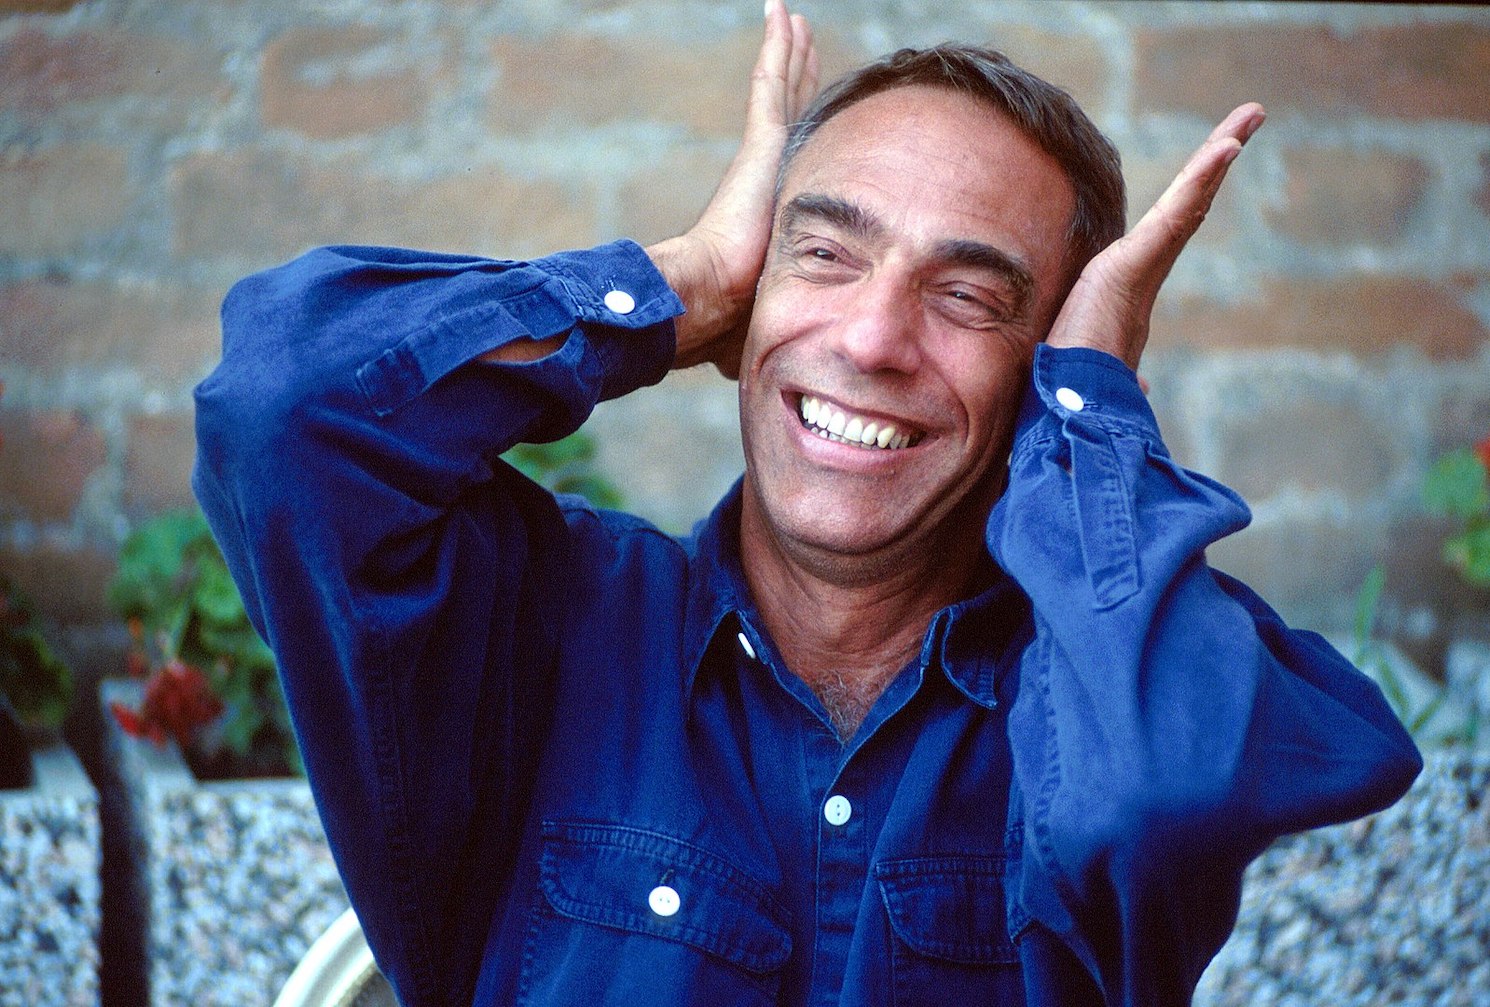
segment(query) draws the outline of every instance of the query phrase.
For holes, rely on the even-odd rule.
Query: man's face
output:
[[[740,399],[749,501],[782,548],[822,556],[904,555],[896,546],[945,544],[982,528],[965,529],[967,505],[987,507],[996,488],[992,467],[1002,464],[1034,346],[1048,329],[1063,292],[1066,234],[1074,204],[1071,186],[1058,164],[991,106],[947,89],[914,85],[865,98],[825,122],[799,153],[786,174],[741,366]]]

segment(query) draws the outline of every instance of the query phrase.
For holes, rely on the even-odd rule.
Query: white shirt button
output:
[[[659,885],[650,892],[648,898],[648,905],[655,914],[662,917],[669,917],[677,913],[680,907],[680,898],[675,889],[666,885]]]
[[[1062,407],[1071,412],[1079,412],[1083,410],[1085,405],[1083,397],[1074,390],[1068,387],[1060,387],[1055,393],[1056,400]]]
[[[850,801],[842,795],[832,795],[824,804],[824,816],[829,825],[840,826],[848,822],[852,814],[852,807]]]
[[[736,634],[742,649],[748,658],[752,660],[756,659],[756,654],[750,642],[745,633],[742,631]]]
[[[624,315],[631,313],[637,307],[634,297],[624,290],[614,289],[605,294],[603,300],[606,307],[615,314]]]

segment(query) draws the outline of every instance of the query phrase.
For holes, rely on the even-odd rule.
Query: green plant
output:
[[[48,729],[59,728],[73,696],[73,677],[69,665],[56,655],[45,636],[30,600],[4,576],[0,574],[0,689],[24,723]]]
[[[236,765],[218,772],[258,773],[284,767],[302,771],[272,655],[250,624],[238,592],[204,517],[196,510],[165,514],[142,525],[124,544],[117,573],[109,588],[110,605],[128,622],[135,645],[129,661],[132,674],[145,679],[144,701],[135,709],[116,703],[110,710],[125,732],[160,743],[170,736],[198,763],[221,763],[226,752]],[[588,435],[579,433],[547,445],[520,445],[505,455],[515,467],[555,492],[580,493],[602,508],[620,506],[619,492],[591,468],[595,447]]]
[[[1490,588],[1490,474],[1490,436],[1471,448],[1464,448],[1447,453],[1437,461],[1426,477],[1423,489],[1424,501],[1430,512],[1455,519],[1461,529],[1446,540],[1442,549],[1445,560],[1458,571],[1468,584]]]
[[[541,444],[518,444],[502,457],[525,475],[554,492],[582,495],[598,508],[617,509],[623,504],[617,487],[593,469],[595,450],[593,439],[581,431],[554,442]]]
[[[1352,662],[1380,685],[1383,693],[1399,719],[1420,742],[1425,739],[1428,729],[1449,698],[1450,690],[1446,684],[1438,684],[1429,696],[1416,703],[1392,661],[1388,657],[1377,631],[1380,605],[1385,585],[1385,571],[1379,566],[1370,571],[1357,594],[1353,639]],[[1473,744],[1478,734],[1478,715],[1471,709],[1465,722],[1439,736],[1445,742],[1462,741]]]
[[[230,757],[248,774],[300,767],[272,655],[249,623],[239,595],[203,515],[195,510],[164,514],[140,526],[123,545],[117,573],[109,588],[110,605],[128,622],[136,645],[130,661],[131,672],[146,678],[144,702],[135,710],[116,703],[111,710],[125,731],[160,742],[169,734],[188,754],[210,761]]]

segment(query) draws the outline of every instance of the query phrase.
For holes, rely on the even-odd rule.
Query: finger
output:
[[[804,15],[794,14],[790,18],[792,28],[791,49],[784,100],[783,117],[785,121],[790,122],[795,118],[798,106],[797,99],[809,56],[812,49],[812,31]]]
[[[1265,116],[1260,105],[1249,103],[1236,109],[1221,122],[1189,159],[1170,185],[1124,240],[1125,252],[1136,260],[1132,265],[1139,274],[1154,274],[1154,282],[1161,281],[1185,245],[1200,226],[1241,147],[1259,128]]]
[[[817,95],[820,79],[820,63],[817,49],[814,41],[809,51],[803,76],[799,84],[798,92],[795,98],[796,112],[792,118],[797,119]]]
[[[751,76],[751,86],[747,114],[747,132],[752,126],[767,125],[781,125],[784,121],[783,111],[788,93],[787,83],[792,51],[792,25],[783,0],[767,0],[765,7],[765,36]]]
[[[794,122],[799,119],[816,94],[818,89],[820,66],[815,40],[810,24],[806,24],[805,36],[806,47],[800,75],[795,82],[791,98],[788,120]]]

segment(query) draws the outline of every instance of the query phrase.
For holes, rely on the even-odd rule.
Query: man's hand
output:
[[[720,186],[697,223],[683,235],[652,245],[646,250],[688,310],[676,322],[677,341],[676,368],[712,361],[726,377],[737,377],[741,350],[770,235],[776,176],[789,126],[798,118],[817,91],[818,60],[809,25],[803,15],[789,15],[783,0],[767,0],[765,38],[752,74],[743,141]]]
[[[1156,203],[1125,236],[1112,244],[1086,265],[1053,324],[1046,342],[1053,347],[1093,347],[1116,356],[1136,370],[1147,339],[1152,309],[1159,290],[1182,249],[1201,224],[1233,160],[1262,123],[1265,113],[1261,106],[1252,102],[1236,109],[1222,121],[1190,159]]]

